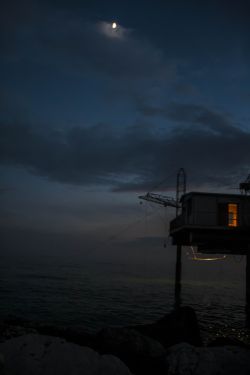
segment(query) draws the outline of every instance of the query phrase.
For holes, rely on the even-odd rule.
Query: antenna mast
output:
[[[245,181],[240,183],[239,186],[239,188],[241,192],[241,194],[245,194],[246,195],[250,194],[250,174],[249,174]]]
[[[177,175],[176,194],[176,204],[177,202],[176,209],[176,216],[178,216],[180,208],[180,200],[182,195],[186,193],[186,173],[184,169],[185,168],[180,168]]]

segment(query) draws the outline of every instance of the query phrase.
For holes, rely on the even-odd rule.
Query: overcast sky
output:
[[[94,238],[108,238],[144,216],[157,217],[150,206],[150,216],[138,202],[138,194],[147,191],[169,176],[164,187],[173,193],[177,169],[185,167],[188,178],[188,190],[201,189],[209,191],[219,189],[228,192],[250,173],[250,24],[249,20],[250,4],[247,0],[188,1],[144,0],[109,1],[95,0],[50,0],[4,0],[0,6],[0,80],[0,117],[1,226],[12,233],[16,230],[82,234],[87,242]],[[148,236],[164,235],[162,219],[150,219]],[[142,224],[129,229],[128,238],[145,237],[145,228]],[[118,27],[113,30],[111,22],[116,22]]]

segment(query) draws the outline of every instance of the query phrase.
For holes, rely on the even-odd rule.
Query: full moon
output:
[[[114,22],[112,24],[112,29],[116,29],[117,28],[117,24],[118,23]]]

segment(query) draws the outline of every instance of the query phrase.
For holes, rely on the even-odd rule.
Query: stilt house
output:
[[[199,252],[212,253],[246,254],[250,243],[250,195],[191,192],[182,196],[181,201],[181,214],[171,221],[170,226],[170,235],[175,245],[196,246]]]

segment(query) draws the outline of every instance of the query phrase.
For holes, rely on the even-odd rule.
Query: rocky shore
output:
[[[9,375],[53,375],[57,374],[64,375],[107,375],[140,374],[169,375],[250,375],[250,348],[240,341],[222,338],[204,346],[201,338],[199,326],[195,312],[189,307],[183,307],[165,316],[161,319],[151,324],[119,328],[105,328],[95,334],[91,334],[83,330],[76,330],[68,328],[58,328],[46,325],[23,321],[10,319],[3,321],[0,326],[0,374]]]

